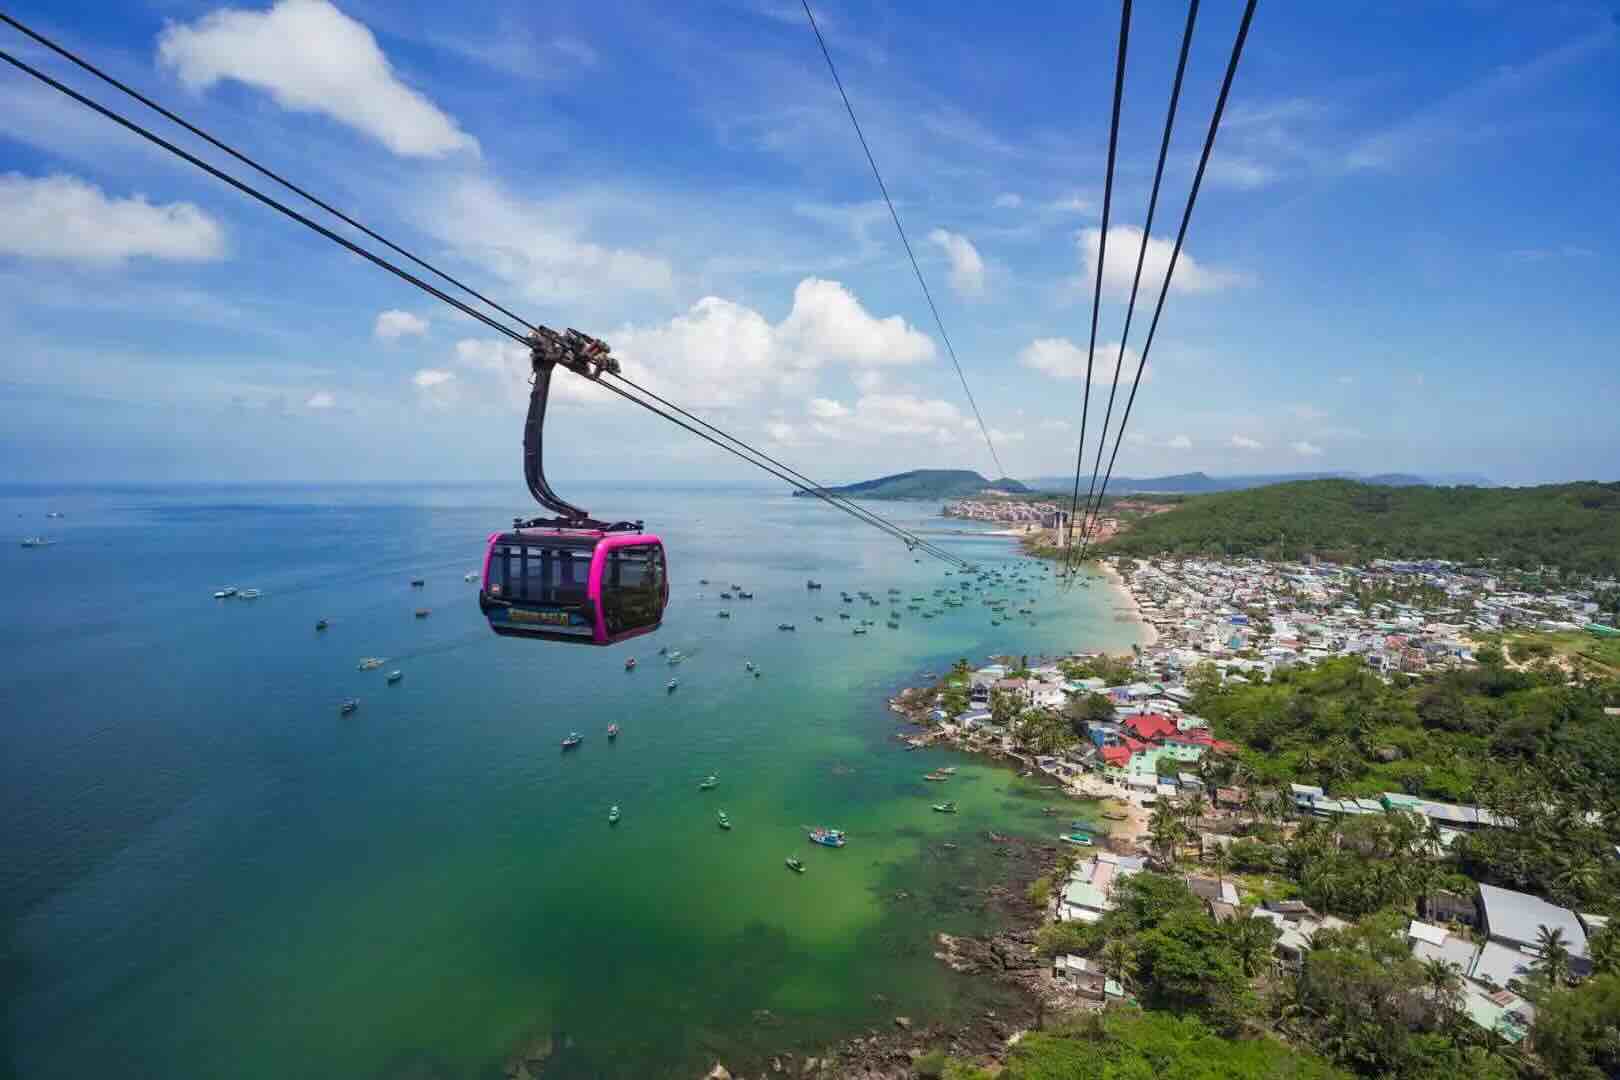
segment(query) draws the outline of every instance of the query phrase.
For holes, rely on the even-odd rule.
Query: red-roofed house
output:
[[[1145,713],[1127,717],[1121,724],[1140,739],[1155,742],[1162,741],[1167,737],[1179,734],[1179,730],[1175,722],[1165,715],[1156,713]]]
[[[1102,759],[1106,766],[1123,769],[1128,765],[1133,753],[1127,746],[1104,746],[1099,752]]]

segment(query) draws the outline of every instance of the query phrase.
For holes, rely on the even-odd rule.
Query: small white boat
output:
[[[479,579],[479,575],[477,571],[469,571],[464,576],[464,582],[474,582]]]
[[[23,538],[20,545],[25,548],[35,548],[55,545],[56,541],[37,536]]]
[[[385,680],[389,684],[395,684],[401,681],[403,677],[403,672],[399,670],[395,670],[388,673]]]
[[[238,592],[237,588],[228,586],[222,589],[215,591],[213,595],[214,599],[221,599],[230,598],[236,596]]]
[[[237,593],[238,598],[250,600],[259,598],[262,594],[259,589],[244,589]]]
[[[358,665],[358,670],[363,671],[375,670],[382,667],[385,663],[385,659],[376,657],[368,657],[362,659]]]

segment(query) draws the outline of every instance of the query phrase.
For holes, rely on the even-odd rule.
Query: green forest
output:
[[[1466,562],[1493,560],[1512,568],[1556,567],[1569,573],[1620,575],[1620,483],[1588,482],[1520,488],[1380,486],[1329,478],[1193,497],[1173,511],[1141,519],[1101,548],[1103,555],[1228,555],[1294,559],[1308,554],[1335,561],[1361,563],[1376,558],[1435,558]]]

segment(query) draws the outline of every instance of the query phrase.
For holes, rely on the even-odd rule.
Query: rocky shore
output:
[[[1062,1001],[1046,967],[1034,954],[1035,934],[1046,914],[1026,899],[1032,881],[1056,869],[1065,853],[1055,846],[992,834],[998,854],[1005,853],[1006,871],[1001,881],[984,889],[983,899],[1005,919],[1005,928],[991,937],[935,935],[934,959],[966,977],[994,980],[1009,991],[998,1007],[948,1022],[927,1022],[896,1014],[885,1028],[874,1027],[812,1055],[782,1051],[761,1062],[740,1064],[734,1069],[718,1062],[705,1076],[708,1080],[758,1078],[812,1077],[821,1080],[904,1080],[914,1075],[913,1064],[931,1052],[942,1051],[954,1057],[988,1064],[999,1061],[1021,1034],[1038,1026],[1044,1010]],[[774,1019],[767,1013],[755,1021],[766,1026]]]

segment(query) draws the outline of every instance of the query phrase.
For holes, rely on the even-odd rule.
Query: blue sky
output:
[[[534,319],[603,336],[638,379],[829,483],[919,466],[993,468],[814,42],[796,3],[467,5],[385,2],[70,4],[22,0],[11,12]],[[1465,470],[1517,483],[1620,476],[1620,139],[1620,18],[1613,3],[1297,4],[1262,0],[1117,471]],[[7,68],[0,83],[0,479],[13,481],[517,481],[524,358],[485,330]],[[1020,477],[1072,472],[1082,395],[1118,7],[874,4],[827,0],[817,12],[1007,470]],[[555,480],[728,481],[754,476],[703,442],[568,378],[547,443]],[[1186,7],[1141,0],[1133,27],[1097,370],[1108,379]],[[1163,265],[1241,9],[1236,0],[1205,0],[1148,266]],[[137,109],[7,29],[3,47],[122,110]]]

